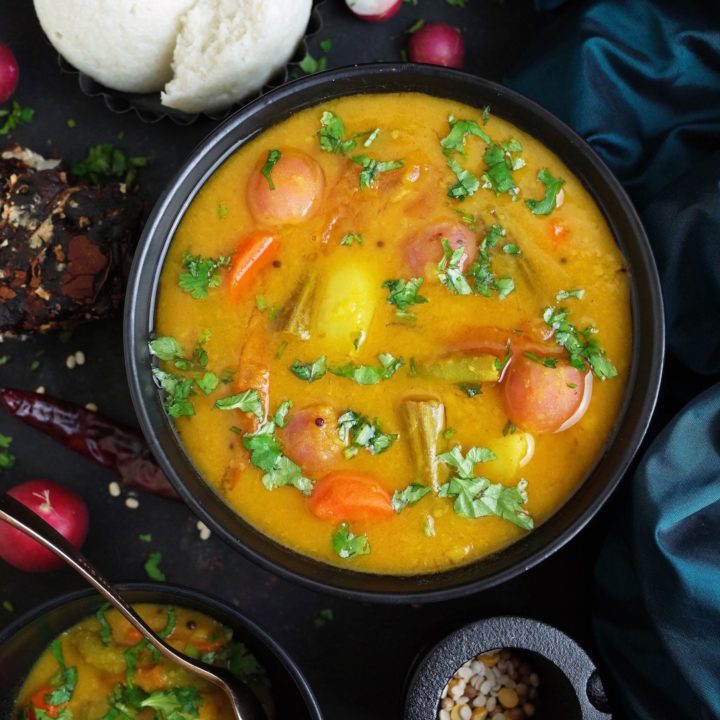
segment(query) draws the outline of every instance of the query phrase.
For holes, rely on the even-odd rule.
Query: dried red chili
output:
[[[122,426],[100,415],[72,403],[43,394],[14,389],[0,388],[0,400],[10,414],[85,457],[117,472],[124,486],[168,498],[178,499],[177,493],[154,461],[148,447],[141,434],[134,430]]]

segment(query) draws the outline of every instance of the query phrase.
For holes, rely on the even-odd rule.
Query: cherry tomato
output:
[[[272,166],[267,178],[262,172],[265,159],[254,170],[250,178],[247,189],[247,201],[253,215],[258,222],[271,225],[290,224],[297,224],[309,219],[315,215],[323,197],[325,185],[324,173],[319,165],[314,159],[302,152],[294,150],[282,150],[280,159]]]
[[[307,473],[312,474],[325,471],[342,458],[343,446],[339,440],[337,432],[338,412],[331,406],[322,402],[301,407],[298,411],[291,411],[287,425],[279,434],[285,453]]]
[[[412,34],[409,41],[408,50],[409,59],[413,62],[432,64],[455,68],[461,68],[464,62],[465,52],[464,42],[461,33],[457,28],[441,23],[428,23]]]
[[[523,355],[519,355],[513,359],[504,381],[505,399],[508,416],[512,422],[529,432],[537,434],[565,430],[580,419],[584,414],[589,404],[592,391],[592,374],[578,370],[563,360],[558,361],[555,368],[548,367]]]
[[[442,240],[447,239],[451,248],[454,250],[461,246],[466,250],[459,264],[461,271],[477,257],[477,239],[474,233],[466,226],[460,223],[446,222],[427,227],[409,238],[405,247],[405,258],[413,274],[426,274],[429,265],[437,266],[443,256]]]

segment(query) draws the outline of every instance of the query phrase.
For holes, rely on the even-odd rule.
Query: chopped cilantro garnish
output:
[[[347,232],[340,241],[340,245],[345,246],[351,246],[355,242],[361,246],[364,244],[364,239],[362,235],[358,233],[352,232]]]
[[[447,239],[443,238],[441,242],[443,250],[443,257],[437,267],[438,272],[437,276],[440,282],[448,288],[452,293],[460,295],[472,295],[472,290],[466,278],[463,274],[460,266],[466,254],[464,247],[461,245],[453,249]]]
[[[344,139],[345,130],[345,126],[342,120],[336,115],[329,111],[324,111],[320,119],[321,127],[317,134],[320,146],[323,151],[331,153],[346,154],[354,148],[356,144],[354,139]]]
[[[476,176],[468,170],[462,168],[456,160],[450,158],[447,163],[449,168],[454,172],[457,178],[457,182],[451,186],[447,193],[449,197],[456,199],[464,199],[473,195],[480,188],[480,182]]]
[[[396,490],[392,497],[391,504],[396,513],[400,512],[405,508],[418,502],[426,495],[432,491],[429,486],[413,483],[401,490]]]
[[[508,243],[501,248],[505,254],[520,256],[522,255],[520,248],[516,244],[512,243]]]
[[[464,153],[466,136],[471,134],[480,138],[487,144],[493,143],[489,137],[474,120],[460,119],[456,120],[450,115],[449,122],[451,130],[448,135],[439,141],[444,150],[445,154],[449,155],[451,152]]]
[[[554,177],[545,167],[538,172],[537,179],[545,185],[545,194],[543,198],[539,200],[529,199],[525,201],[527,206],[533,214],[540,215],[548,215],[556,208],[557,196],[559,191],[565,183],[564,179]]]
[[[288,341],[282,341],[278,347],[278,348],[275,354],[275,358],[277,359],[281,358],[285,351],[288,345]]]
[[[558,359],[550,357],[542,357],[536,354],[529,351],[524,351],[523,356],[529,359],[542,365],[547,368],[554,369],[557,367]]]
[[[128,157],[120,150],[109,143],[104,143],[91,147],[83,160],[72,163],[71,168],[72,174],[80,181],[98,184],[102,178],[123,178],[126,185],[131,186],[135,178],[137,169],[146,166],[148,161],[148,157]]]
[[[78,675],[76,667],[67,667],[64,657],[62,643],[60,638],[56,638],[51,644],[51,651],[59,667],[59,672],[53,677],[52,682],[55,686],[48,694],[44,695],[43,699],[48,705],[57,706],[68,703],[72,699],[77,682]]]
[[[465,8],[467,0],[446,0],[446,3],[452,7]]]
[[[617,371],[595,339],[591,337],[596,331],[593,327],[589,327],[582,331],[578,331],[576,327],[568,321],[569,310],[565,308],[556,308],[551,306],[546,308],[543,314],[543,320],[553,329],[556,342],[567,350],[570,356],[570,364],[577,369],[583,371],[589,366],[595,376],[602,381],[617,376]]]
[[[505,426],[503,427],[502,434],[504,437],[508,435],[513,434],[517,431],[517,427],[512,421],[508,420]]]
[[[193,379],[189,378],[184,378],[175,374],[161,370],[158,368],[153,368],[152,372],[155,379],[166,394],[165,403],[165,407],[169,415],[175,418],[185,416],[191,416],[195,414],[194,406],[189,398],[195,394],[193,388]]]
[[[299,63],[301,70],[307,74],[312,74],[317,72],[324,71],[327,67],[327,59],[325,55],[317,59],[315,58],[308,52],[305,56]]]
[[[209,289],[218,287],[221,282],[221,277],[218,271],[222,268],[228,267],[232,258],[228,256],[221,256],[217,259],[204,257],[200,255],[194,256],[188,252],[184,252],[182,258],[181,265],[186,272],[180,273],[178,283],[181,290],[190,294],[194,299],[206,299]]]
[[[460,383],[459,386],[460,390],[471,399],[483,393],[481,386],[477,383]]]
[[[376,384],[383,380],[391,378],[403,364],[403,360],[399,358],[395,358],[389,353],[382,353],[377,356],[380,363],[380,367],[364,365],[355,366],[352,362],[341,366],[329,367],[328,369],[332,374],[352,380],[357,383],[363,385],[367,385]]]
[[[15,612],[14,611],[14,607],[11,601],[7,599],[6,599],[2,601],[2,606],[5,611],[9,613]]]
[[[23,124],[27,124],[32,121],[34,114],[34,110],[28,107],[23,106],[14,100],[10,110],[0,110],[0,119],[5,118],[4,122],[0,128],[0,136],[7,135],[19,125]]]
[[[271,191],[276,189],[271,176],[272,170],[275,165],[281,158],[281,152],[275,148],[268,151],[266,161],[261,169],[261,173],[265,178]]]
[[[2,366],[6,364],[10,361],[11,357],[10,355],[4,355],[0,356],[0,366]]]
[[[186,687],[175,687],[165,690],[155,691],[139,702],[139,708],[152,708],[155,712],[155,716],[161,720],[192,720],[199,717],[199,709],[202,703],[202,698],[198,690],[190,686]]]
[[[366,535],[356,535],[351,532],[348,523],[344,521],[336,530],[332,536],[332,545],[334,550],[338,556],[344,559],[349,559],[369,554],[370,552],[370,545]]]
[[[468,274],[474,279],[475,289],[479,294],[490,297],[494,291],[502,301],[515,289],[514,281],[509,275],[498,279],[492,269],[490,250],[495,247],[507,231],[498,224],[493,224],[479,246],[478,258],[472,265]]]
[[[265,670],[252,652],[251,653],[243,642],[232,642],[227,647],[227,665],[230,672],[237,677],[243,679],[265,675]]]
[[[150,578],[160,582],[165,581],[166,577],[164,573],[160,568],[159,565],[162,559],[162,554],[156,551],[149,554],[144,566],[145,571]]]
[[[486,478],[474,475],[474,464],[496,460],[496,455],[487,448],[471,447],[464,457],[460,446],[456,445],[452,450],[438,456],[438,461],[448,465],[455,469],[455,475],[446,483],[441,486],[438,493],[439,497],[455,497],[453,508],[458,515],[470,518],[477,518],[492,515],[505,519],[528,531],[535,524],[523,505],[527,502],[526,481],[521,479],[515,487],[508,487],[498,483],[492,483]]]
[[[313,621],[315,628],[320,628],[325,626],[329,622],[334,621],[334,615],[332,609],[328,608],[325,608],[320,610],[318,614]]]
[[[328,53],[332,48],[332,40],[330,39],[325,39],[321,41],[320,40],[319,45],[320,48],[323,52]]]
[[[382,287],[388,289],[389,293],[386,303],[396,305],[396,316],[405,319],[415,319],[415,314],[406,310],[410,305],[427,303],[427,299],[417,293],[424,282],[422,278],[411,278],[407,281],[400,279],[391,279],[383,282]]]
[[[356,155],[351,158],[354,162],[358,164],[363,168],[359,175],[359,185],[361,189],[370,188],[374,185],[376,179],[379,174],[395,170],[403,167],[404,163],[402,160],[380,161],[372,159],[365,155]]]
[[[150,533],[141,533],[138,535],[138,539],[142,542],[148,543],[152,541],[152,534]]]
[[[514,200],[518,197],[519,190],[515,184],[512,172],[525,166],[525,161],[520,157],[513,157],[515,153],[522,151],[522,146],[517,140],[512,139],[499,144],[491,143],[486,150],[483,157],[486,167],[486,171],[481,177],[483,188],[492,189],[497,195],[508,193]]]
[[[100,625],[99,636],[104,646],[109,646],[112,640],[112,630],[106,617],[106,613],[110,606],[110,603],[103,603],[97,611],[95,616]]]
[[[169,362],[184,358],[184,350],[180,344],[174,337],[168,336],[162,336],[149,341],[149,346],[150,352],[161,360]]]
[[[217,211],[218,218],[222,220],[226,218],[229,212],[228,204],[224,203],[220,203],[218,206]]]
[[[217,387],[220,381],[215,373],[211,372],[206,372],[201,377],[195,378],[195,383],[205,395],[210,395]]]
[[[371,421],[366,417],[352,410],[348,410],[338,418],[338,434],[341,442],[349,444],[343,453],[347,459],[355,457],[361,448],[368,450],[373,455],[377,455],[389,449],[399,436],[395,434],[389,434],[383,433],[379,424]]]
[[[425,26],[426,22],[424,18],[419,18],[405,31],[409,34],[413,34]]]
[[[456,430],[451,427],[447,427],[443,432],[443,437],[445,440],[449,440],[456,434]]]
[[[255,303],[258,310],[262,312],[267,309],[268,305],[267,301],[263,295],[255,295]]]
[[[7,470],[13,468],[15,461],[15,456],[10,453],[9,449],[12,442],[12,437],[0,433],[0,470]]]
[[[485,105],[483,109],[482,114],[482,119],[483,125],[486,125],[490,118],[491,114],[491,108],[489,105]]]
[[[289,368],[292,373],[297,377],[310,383],[320,379],[327,373],[327,359],[324,354],[314,361],[308,363],[295,359]]]
[[[264,471],[262,482],[266,489],[270,490],[289,485],[294,487],[305,494],[309,494],[312,490],[312,481],[303,476],[301,468],[282,453],[282,449],[275,435],[276,422],[271,421],[262,424],[254,433],[246,433],[243,437],[243,444],[250,452],[252,465]],[[274,416],[274,420],[284,421],[290,405],[284,402]]]
[[[226,411],[233,410],[239,410],[242,412],[253,413],[262,422],[264,415],[263,405],[257,390],[253,389],[249,389],[240,393],[216,400],[213,407],[217,409]]]
[[[571,290],[563,290],[559,291],[556,295],[556,301],[560,302],[561,301],[571,298],[582,299],[585,294],[585,290],[581,288]]]
[[[286,426],[288,418],[288,414],[293,404],[291,400],[286,400],[279,406],[275,413],[273,417],[273,421],[275,425],[282,428]]]

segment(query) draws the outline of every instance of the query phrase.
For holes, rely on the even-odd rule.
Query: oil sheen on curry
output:
[[[17,698],[14,718],[21,720],[118,720],[131,717],[140,720],[231,720],[234,716],[223,691],[159,655],[117,611],[102,606],[94,615],[83,620],[57,637],[38,659],[24,683]],[[171,645],[185,654],[228,669],[251,687],[272,717],[274,716],[269,684],[263,668],[243,643],[232,641],[232,631],[205,615],[193,610],[167,605],[138,604],[135,608],[145,621]]]
[[[301,111],[256,137],[227,160],[202,188],[180,223],[163,268],[152,350],[158,363],[153,372],[188,452],[205,478],[238,513],[277,542],[326,562],[372,573],[418,574],[439,571],[492,554],[525,535],[555,512],[578,487],[600,455],[617,416],[625,388],[632,342],[628,275],[623,258],[598,207],[565,165],[536,139],[484,109],[419,94],[350,96]]]

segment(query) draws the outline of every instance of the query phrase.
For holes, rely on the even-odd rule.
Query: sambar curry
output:
[[[203,186],[183,217],[164,263],[151,352],[159,359],[154,374],[188,453],[206,479],[238,513],[277,542],[326,562],[372,573],[417,574],[444,570],[500,550],[552,515],[578,487],[600,455],[616,419],[625,388],[632,343],[628,275],[624,260],[597,205],[567,167],[534,137],[485,110],[419,93],[347,96],[300,112],[255,137],[231,156]]]
[[[44,651],[31,670],[18,695],[15,716],[19,720],[119,720],[132,717],[141,720],[231,720],[234,715],[222,690],[164,658],[116,611],[104,605],[94,614],[64,632]],[[260,664],[243,643],[233,641],[231,630],[205,615],[194,610],[168,605],[139,604],[134,606],[143,619],[172,646],[185,654],[228,669],[248,683],[268,710],[272,712],[268,681]]]

